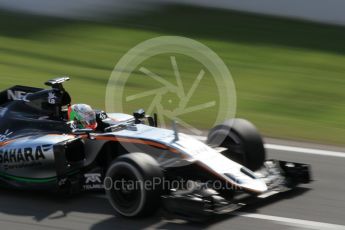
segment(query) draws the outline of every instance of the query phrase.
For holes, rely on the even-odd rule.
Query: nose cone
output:
[[[242,190],[255,193],[259,193],[260,194],[266,192],[268,189],[266,183],[261,179],[254,176],[250,176],[246,174],[245,174],[241,171],[237,171],[233,170],[232,173],[226,173],[224,174],[227,179],[231,184],[235,185],[238,190]]]
[[[268,188],[264,181],[260,179],[253,179],[251,182],[244,184],[239,185],[244,189],[249,190],[256,193],[263,193],[268,191]]]

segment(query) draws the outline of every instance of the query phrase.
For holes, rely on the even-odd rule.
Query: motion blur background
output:
[[[224,61],[231,70],[236,85],[238,100],[237,117],[244,117],[254,122],[265,136],[345,146],[345,105],[345,75],[345,16],[344,12],[345,0],[240,0],[215,0],[211,1],[191,0],[160,1],[146,0],[81,0],[59,1],[33,0],[0,0],[0,88],[4,89],[15,84],[21,84],[41,87],[44,81],[59,75],[69,75],[73,78],[66,86],[73,96],[73,102],[84,102],[98,108],[104,108],[105,89],[110,75],[117,61],[131,48],[144,40],[163,35],[185,36],[201,42],[213,49]],[[197,66],[184,60],[182,68],[187,85],[195,77]],[[169,77],[171,70],[163,61],[158,60],[151,63],[152,70]],[[143,91],[149,87],[145,81],[128,83],[128,90]],[[204,129],[208,128],[207,117],[198,117],[197,125]],[[141,104],[132,104],[125,109],[129,113]],[[208,94],[207,86],[201,89],[205,98]]]

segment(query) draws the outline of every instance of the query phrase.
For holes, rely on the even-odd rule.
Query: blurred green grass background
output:
[[[42,86],[43,82],[50,78],[66,74],[72,76],[72,81],[65,85],[71,93],[75,102],[84,102],[99,108],[104,108],[105,86],[116,63],[130,48],[147,39],[164,35],[172,35],[185,36],[201,42],[213,49],[224,61],[231,70],[236,86],[238,98],[237,117],[242,117],[253,121],[265,136],[278,138],[300,140],[322,143],[344,145],[345,129],[344,115],[345,83],[345,28],[263,16],[259,16],[237,12],[178,5],[172,5],[140,15],[118,18],[106,23],[56,19],[54,18],[16,14],[8,12],[0,12],[0,88],[4,89],[15,84]],[[127,85],[134,90],[146,90],[149,86],[143,81]],[[171,70],[157,62],[152,69],[166,75]],[[190,75],[195,77],[194,65],[184,65],[187,83]],[[207,129],[207,115],[198,118],[197,125],[203,129]],[[126,112],[131,113],[135,105],[126,107]],[[205,89],[204,98],[208,96]]]

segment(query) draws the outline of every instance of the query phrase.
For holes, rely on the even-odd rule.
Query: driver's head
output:
[[[84,104],[73,104],[75,105],[70,106],[68,110],[68,117],[69,121],[74,121],[78,129],[83,129],[87,128],[95,130],[97,127],[96,114],[94,110],[88,105]]]

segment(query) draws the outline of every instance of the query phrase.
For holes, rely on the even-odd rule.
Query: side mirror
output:
[[[135,119],[135,123],[138,124],[142,123],[141,122],[141,119],[145,118],[145,113],[144,109],[139,109],[139,110],[134,112],[133,115]]]
[[[154,127],[158,127],[158,120],[157,115],[158,114],[154,113],[153,117],[149,116],[147,116],[147,120],[148,120],[150,126]]]

